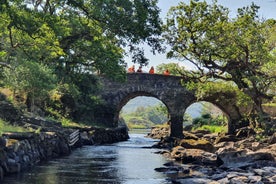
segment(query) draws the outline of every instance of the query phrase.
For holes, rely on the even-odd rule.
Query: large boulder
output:
[[[220,148],[216,153],[218,157],[222,162],[224,164],[220,167],[229,168],[246,168],[254,165],[256,162],[261,161],[274,161],[274,158],[272,154],[268,152],[263,151],[253,152],[251,150],[247,149],[239,149],[235,147],[231,147],[227,148]]]
[[[154,139],[162,139],[160,138],[166,137],[170,135],[170,127],[168,126],[164,127],[152,127],[151,132],[146,136]]]
[[[213,145],[208,141],[204,139],[195,140],[193,139],[181,139],[178,144],[178,145],[188,149],[199,149],[210,152],[214,152],[215,149]]]
[[[198,149],[185,149],[185,148],[181,146],[176,146],[178,147],[174,147],[171,153],[171,157],[178,161],[180,161],[185,164],[190,163],[196,164],[213,165],[218,165],[217,156],[218,155],[208,152]]]
[[[220,135],[216,138],[216,139],[214,143],[217,144],[221,142],[234,142],[238,141],[237,137],[233,135],[228,135],[222,134]]]
[[[183,139],[191,139],[198,140],[199,138],[199,137],[192,133],[191,132],[183,131]]]
[[[236,130],[236,137],[239,138],[249,137],[256,134],[256,133],[253,128],[252,128],[248,126],[247,127],[243,127],[239,129]]]
[[[261,152],[266,153],[267,153],[271,154],[274,158],[275,162],[276,160],[276,143],[274,144],[273,144],[258,150],[257,152],[263,153]]]

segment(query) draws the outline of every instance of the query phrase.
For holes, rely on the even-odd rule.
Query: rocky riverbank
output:
[[[164,165],[164,167],[156,168],[156,171],[163,172],[171,179],[172,183],[207,184],[219,184],[246,183],[269,184],[276,183],[276,133],[272,136],[262,140],[257,140],[256,136],[250,128],[247,127],[240,130],[238,130],[236,135],[212,134],[207,131],[183,132],[185,138],[181,139],[164,137],[153,147],[162,148],[166,150],[158,152],[173,161]],[[158,129],[154,128],[149,136],[150,137],[158,137],[157,132],[164,135],[164,131],[168,132],[170,130]]]
[[[94,145],[124,141],[128,139],[128,133],[126,127],[124,127],[113,129],[96,128],[92,127],[80,128],[75,127],[67,128],[62,127],[61,124],[34,118],[23,118],[16,124],[21,124],[21,126],[28,127],[37,131],[35,132],[16,133],[12,132],[8,133],[3,133],[0,139],[0,182],[4,176],[20,172],[29,167],[34,166],[39,163],[54,158],[69,155],[74,148],[84,145]],[[77,140],[71,145],[70,135],[78,129]]]

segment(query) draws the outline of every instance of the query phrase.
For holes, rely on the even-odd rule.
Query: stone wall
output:
[[[80,129],[80,139],[74,146],[70,147],[68,143],[69,142],[68,138],[70,133],[71,133],[76,129],[63,129],[63,131],[57,132],[53,132],[29,133],[4,133],[0,139],[0,182],[6,174],[7,175],[20,172],[27,168],[35,165],[42,161],[46,161],[53,158],[56,158],[70,154],[73,148],[77,147],[81,147],[83,145],[96,145],[101,144],[112,143],[121,141],[125,141],[129,138],[127,128],[125,127],[121,127],[113,129],[95,128],[91,127]]]
[[[71,150],[67,142],[68,142],[66,137],[62,135],[55,132],[45,132],[40,134],[32,133],[8,133],[4,134],[0,139],[1,144],[0,147],[0,180],[6,175],[19,172],[42,161],[45,161],[50,159],[59,157],[61,156],[70,154]]]

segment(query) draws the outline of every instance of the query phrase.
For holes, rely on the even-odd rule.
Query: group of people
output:
[[[134,73],[135,71],[135,65],[133,65],[129,68],[128,69],[128,73]],[[154,67],[152,66],[149,71],[149,74],[154,74],[155,72]],[[138,73],[142,73],[143,71],[142,70],[142,66],[139,66],[139,67],[136,72]],[[167,69],[162,73],[165,75],[170,75],[170,73],[168,69]]]

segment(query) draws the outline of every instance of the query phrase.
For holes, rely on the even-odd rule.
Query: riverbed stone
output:
[[[231,148],[230,150],[225,148],[221,148],[216,152],[217,154],[219,159],[222,160],[223,164],[221,167],[232,168],[242,168],[246,167],[253,166],[255,161],[262,160],[272,161],[275,159],[274,158],[270,153],[266,152],[253,152],[250,150],[244,149],[240,150],[240,149]]]
[[[186,184],[212,184],[210,183],[215,184],[219,184],[218,182],[205,178],[185,178],[181,179],[173,180],[173,183]]]
[[[189,163],[193,163],[211,165],[217,165],[217,155],[200,149],[185,149],[185,148],[181,146],[174,147],[171,153],[171,157],[185,164]]]
[[[238,141],[237,137],[233,135],[228,135],[222,134],[220,135],[216,138],[216,139],[214,143],[217,144],[221,142],[234,142]]]
[[[271,145],[270,145],[258,150],[257,152],[267,152],[271,154],[274,158],[275,162],[276,160],[276,143]]]
[[[248,183],[248,178],[245,176],[235,176],[237,177],[233,177],[230,179],[230,183],[239,184],[243,184]]]
[[[193,133],[187,132],[188,131],[183,131],[183,139],[190,139],[197,140],[200,138],[197,136]]]
[[[190,149],[200,149],[205,151],[212,152],[215,150],[214,146],[208,141],[204,139],[195,140],[193,139],[183,139],[177,144],[185,148]]]

